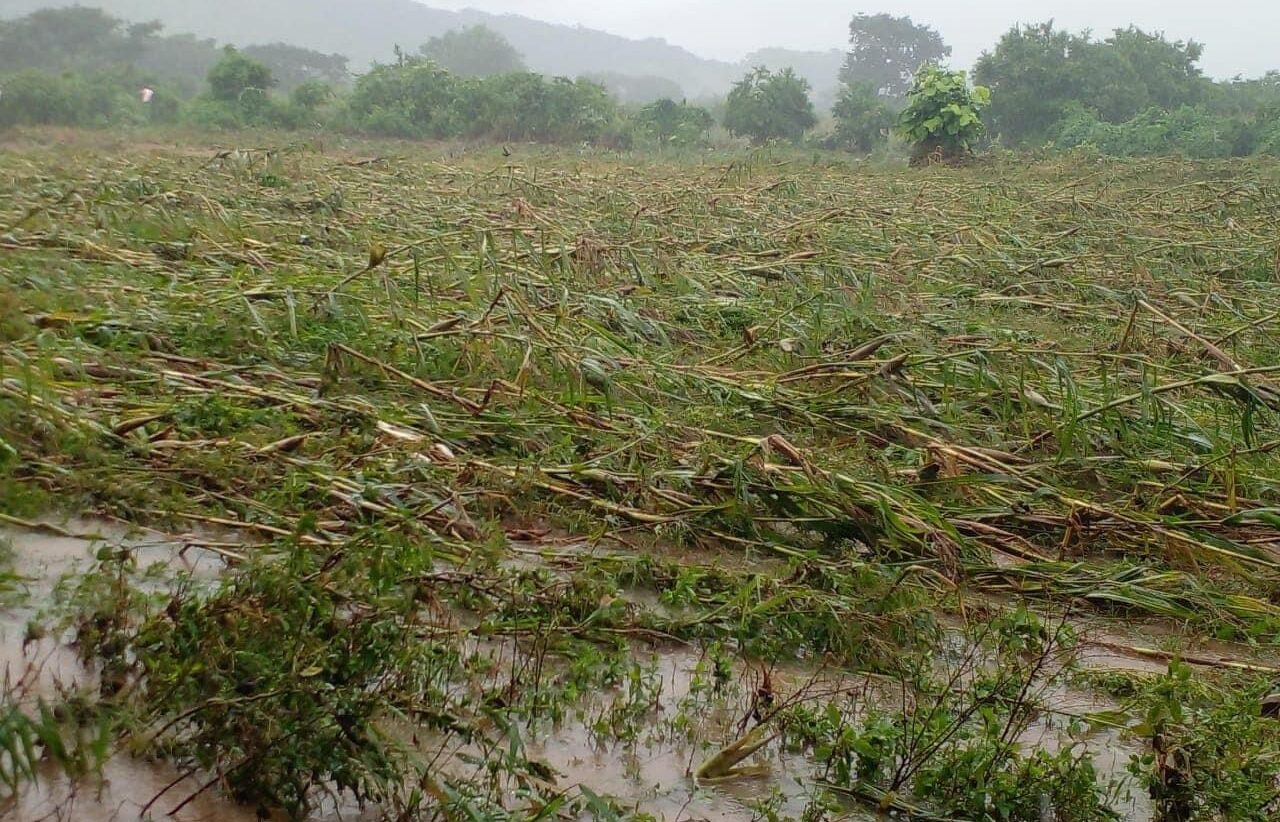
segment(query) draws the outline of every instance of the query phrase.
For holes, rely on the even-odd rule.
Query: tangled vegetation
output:
[[[925,818],[1084,820],[1139,813],[1166,819],[1268,819],[1279,736],[1258,708],[1276,671],[1266,663],[1280,625],[1274,320],[1280,263],[1273,226],[1280,170],[1266,162],[1094,161],[881,172],[766,151],[687,163],[580,153],[474,151],[458,158],[369,144],[167,151],[83,142],[60,149],[17,144],[0,158],[0,501],[10,524],[66,513],[107,515],[172,531],[214,526],[239,538],[206,540],[229,565],[220,583],[156,588],[126,550],[101,552],[67,593],[62,614],[76,651],[102,675],[49,723],[102,729],[119,750],[162,759],[234,801],[299,817],[347,800],[392,819],[623,816],[647,810],[565,770],[538,741],[567,726],[634,751],[655,731],[686,746],[679,787],[690,802],[787,762],[803,776],[748,814],[815,818],[866,805]],[[1085,625],[1119,633],[1106,646],[1127,659],[1176,661],[1168,674],[1075,672],[1093,641]],[[0,734],[38,752],[58,743],[25,708]],[[672,701],[652,659],[690,653],[688,686]],[[1061,690],[1076,682],[1115,706],[1082,712],[1058,704]],[[19,757],[1,774],[10,793],[34,773]],[[1101,727],[1122,752],[1118,769],[1097,758]],[[1232,642],[1232,661],[1200,648],[1207,639]],[[1160,629],[1190,637],[1150,648]],[[66,761],[92,771],[92,747]],[[157,796],[165,813],[193,797]]]

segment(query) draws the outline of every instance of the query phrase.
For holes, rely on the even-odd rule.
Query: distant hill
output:
[[[483,24],[503,34],[523,55],[532,70],[551,75],[614,75],[665,78],[678,84],[693,99],[724,94],[749,66],[764,63],[775,69],[791,64],[814,85],[818,101],[826,98],[836,83],[840,53],[794,52],[769,48],[738,64],[706,59],[659,39],[634,40],[594,29],[553,24],[515,15],[497,15],[468,10],[456,12],[436,9],[410,0],[159,0],[0,0],[0,17],[18,17],[43,8],[77,5],[97,6],[120,18],[135,22],[160,20],[169,33],[189,33],[237,45],[280,42],[347,56],[357,72],[375,61],[389,61],[397,44],[411,51],[432,37],[462,26]]]

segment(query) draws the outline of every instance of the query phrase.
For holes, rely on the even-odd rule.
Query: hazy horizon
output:
[[[574,24],[635,38],[659,37],[704,57],[736,62],[757,49],[775,47],[810,50],[844,49],[848,22],[857,12],[907,14],[938,29],[954,50],[952,64],[966,69],[1013,24],[1055,20],[1060,27],[1075,31],[1089,28],[1100,35],[1131,24],[1180,40],[1193,39],[1206,45],[1201,65],[1208,76],[1225,79],[1236,75],[1255,76],[1280,67],[1280,57],[1274,49],[1274,32],[1280,29],[1280,4],[1270,0],[1227,0],[1211,6],[1176,0],[1081,0],[1064,11],[1062,4],[1035,0],[987,0],[977,8],[939,0],[886,0],[870,5],[824,0],[792,0],[784,4],[765,0],[646,0],[624,4],[585,0],[418,0],[425,6],[452,10],[473,9],[494,13],[509,13],[564,24]]]

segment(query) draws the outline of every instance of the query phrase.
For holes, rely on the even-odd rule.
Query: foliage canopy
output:
[[[913,147],[913,156],[917,161],[939,153],[944,160],[954,160],[970,154],[976,141],[986,132],[980,113],[990,101],[990,91],[983,86],[969,87],[964,71],[950,71],[934,65],[926,65],[917,72],[908,97],[908,105],[902,114],[899,126],[901,134]]]
[[[233,47],[229,46],[224,49],[224,56],[210,71],[208,79],[212,97],[217,100],[225,102],[237,102],[242,100],[247,92],[253,91],[263,94],[275,86],[276,82],[270,70],[263,64],[243,54]]]
[[[432,38],[420,48],[420,54],[459,76],[466,77],[481,77],[502,74],[527,72],[528,68],[522,55],[506,38],[486,26],[478,25],[462,29],[449,31],[442,35]]]
[[[844,84],[868,83],[880,96],[900,99],[909,91],[915,73],[923,64],[943,62],[951,53],[951,49],[936,30],[929,26],[914,23],[909,16],[898,17],[882,14],[857,14],[850,23],[850,49],[840,76]]]
[[[677,103],[672,99],[664,98],[645,107],[636,114],[636,122],[645,132],[660,144],[688,145],[695,142],[715,124],[711,115],[706,109],[690,105],[686,102]]]
[[[734,134],[749,137],[753,143],[762,144],[772,140],[798,142],[817,121],[813,105],[809,97],[809,84],[789,68],[776,73],[759,66],[747,75],[734,86],[726,101],[724,124]]]
[[[989,115],[991,130],[1009,145],[1044,144],[1074,104],[1092,109],[1104,122],[1122,123],[1151,108],[1172,109],[1201,102],[1211,85],[1196,66],[1203,48],[1195,42],[1170,41],[1134,27],[1118,30],[1105,40],[1093,41],[1089,35],[1063,31],[1050,22],[1032,26],[1017,26],[1006,33],[992,50],[983,54],[975,68],[975,80],[993,90],[993,99]]]
[[[856,82],[845,84],[832,111],[836,121],[835,143],[837,147],[865,153],[871,151],[885,142],[896,121],[896,114],[893,107],[869,83]]]
[[[317,82],[332,87],[348,87],[351,80],[347,57],[339,54],[326,54],[283,43],[272,44],[247,46],[242,51],[243,55],[256,61],[269,68],[277,84],[283,91],[290,92],[306,83]]]
[[[483,137],[507,141],[581,142],[602,140],[620,117],[617,106],[603,87],[586,80],[550,79],[532,73],[513,73],[482,77],[458,77],[432,61],[419,57],[402,56],[397,63],[377,66],[358,80],[348,103],[354,126],[369,133],[408,138]]]

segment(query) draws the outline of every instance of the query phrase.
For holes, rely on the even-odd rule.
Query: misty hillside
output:
[[[659,39],[634,40],[592,29],[552,24],[515,15],[495,15],[471,10],[456,12],[434,9],[413,0],[105,0],[0,0],[0,17],[16,17],[44,8],[74,5],[97,6],[118,17],[131,21],[161,20],[169,33],[190,33],[237,45],[284,42],[325,52],[347,55],[356,71],[375,61],[388,61],[396,44],[412,51],[429,38],[463,26],[483,24],[503,34],[523,53],[530,68],[544,74],[574,76],[606,73],[639,77],[654,76],[675,80],[690,97],[723,94],[750,64],[765,63],[776,69],[792,63],[800,74],[809,78],[819,99],[831,97],[839,67],[839,52],[815,53],[767,49],[740,64],[705,59]]]

